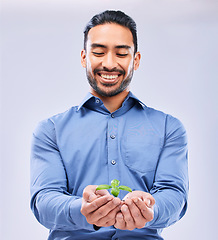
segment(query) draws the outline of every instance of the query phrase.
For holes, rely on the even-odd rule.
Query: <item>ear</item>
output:
[[[86,53],[84,49],[81,51],[81,63],[84,68],[86,68]]]
[[[138,53],[135,53],[134,64],[134,70],[137,70],[140,64],[141,55],[140,52],[136,52]]]

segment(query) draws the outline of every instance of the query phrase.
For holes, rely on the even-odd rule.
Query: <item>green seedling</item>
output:
[[[119,180],[115,179],[111,181],[111,185],[103,184],[104,185],[100,185],[95,189],[98,190],[107,189],[111,189],[111,194],[116,197],[119,195],[120,190],[129,191],[127,192],[132,192],[132,189],[126,186],[122,185],[119,186],[120,182]]]

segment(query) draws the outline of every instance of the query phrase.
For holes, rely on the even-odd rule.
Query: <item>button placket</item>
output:
[[[107,137],[108,143],[108,163],[109,177],[109,181],[113,180],[114,179],[119,179],[119,171],[118,166],[119,168],[118,157],[118,143],[117,134],[118,128],[117,130],[118,119],[111,116],[113,115],[111,114],[109,119],[108,120],[108,139]]]

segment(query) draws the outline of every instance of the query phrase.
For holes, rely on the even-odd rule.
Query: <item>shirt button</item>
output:
[[[111,114],[111,117],[114,118],[115,117],[114,114]]]
[[[111,139],[115,139],[115,135],[111,135],[111,137],[110,135]]]
[[[117,161],[113,160],[111,161],[112,165],[115,165],[117,163],[115,162]]]

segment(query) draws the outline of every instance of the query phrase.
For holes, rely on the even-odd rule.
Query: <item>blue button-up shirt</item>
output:
[[[120,108],[112,113],[107,110],[101,100],[89,93],[80,105],[72,108],[67,111],[40,122],[33,135],[31,159],[31,208],[39,222],[50,230],[49,239],[78,239],[123,239],[127,240],[138,239],[154,240],[152,239],[163,239],[160,235],[162,229],[178,221],[185,213],[187,205],[188,180],[187,161],[187,139],[185,129],[179,120],[162,112],[147,107],[130,92]],[[115,229],[114,227],[103,227],[96,231],[91,224],[88,224],[85,218],[80,212],[83,189],[88,185],[108,184],[114,179],[119,179],[121,185],[126,185],[133,189],[148,192],[155,198],[154,213],[154,219],[146,224],[144,228],[131,231]],[[128,192],[121,191],[119,197],[123,198]]]

